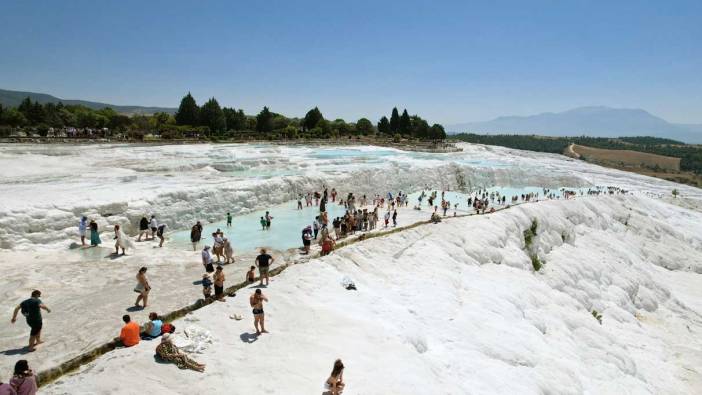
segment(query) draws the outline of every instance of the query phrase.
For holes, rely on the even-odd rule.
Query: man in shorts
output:
[[[260,280],[260,284],[262,287],[264,278],[265,278],[265,285],[267,286],[269,282],[269,276],[268,274],[270,266],[274,260],[272,256],[267,253],[265,248],[263,248],[260,255],[256,257],[255,263],[259,270]]]
[[[269,333],[265,329],[264,323],[265,317],[263,309],[263,301],[268,302],[267,296],[263,295],[260,289],[256,289],[255,293],[251,295],[250,299],[250,303],[254,317],[254,324],[256,331],[256,335],[260,335],[262,333]],[[258,328],[260,323],[260,329]]]
[[[28,349],[31,353],[36,350],[36,345],[41,344],[41,332],[43,324],[41,309],[42,309],[50,313],[51,311],[39,298],[42,293],[38,290],[34,290],[31,295],[31,298],[27,299],[15,308],[11,321],[12,323],[16,322],[18,312],[21,310],[26,319],[27,324],[31,328]]]

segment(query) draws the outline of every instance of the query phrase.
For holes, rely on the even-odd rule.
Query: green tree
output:
[[[275,114],[273,117],[272,122],[272,126],[273,130],[281,130],[285,129],[288,125],[289,124],[289,120],[288,118],[284,116],[279,114]]]
[[[257,130],[257,117],[251,116],[250,117],[246,117],[246,126],[245,130],[254,131],[252,130]]]
[[[67,126],[76,127],[78,126],[77,121],[77,117],[75,113],[69,109],[64,107],[65,108],[60,108],[58,111],[58,115],[61,119],[64,125]]]
[[[264,106],[260,113],[256,117],[256,126],[255,124],[256,131],[265,133],[273,131],[273,114],[269,111],[268,107]]]
[[[63,127],[64,125],[63,121],[59,113],[59,109],[57,105],[53,103],[48,103],[44,105],[44,121],[48,126],[56,128]]]
[[[390,132],[395,133],[399,132],[400,128],[400,119],[398,111],[396,107],[394,108],[393,108],[390,120]]]
[[[17,109],[27,120],[30,118],[30,114],[32,110],[33,104],[29,96],[27,96],[20,104],[17,108]]]
[[[446,139],[446,134],[444,129],[442,125],[438,124],[435,124],[431,126],[430,135],[431,139],[436,141],[438,140],[442,140]]]
[[[200,126],[207,126],[213,134],[218,134],[226,130],[226,120],[223,111],[215,98],[213,97],[208,100],[202,107],[199,114]]]
[[[304,119],[303,124],[304,130],[310,130],[316,127],[318,122],[324,119],[322,114],[319,109],[316,107],[307,112]]]
[[[360,118],[356,123],[356,130],[358,134],[367,135],[373,134],[374,132],[373,123],[372,125],[371,121],[366,118]]]
[[[384,115],[379,121],[377,125],[378,132],[382,135],[390,135],[391,133],[390,125],[389,120]]]
[[[225,107],[223,110],[226,120],[227,129],[229,130],[242,131],[247,129],[247,121],[246,116],[243,111]]]
[[[0,123],[3,123],[10,126],[15,127],[23,126],[27,124],[27,119],[19,110],[14,108],[7,109],[3,113],[3,118]]]
[[[418,116],[415,115],[411,117],[411,132],[410,134],[414,137],[421,139],[426,139],[430,138],[430,127],[426,121]]]
[[[283,135],[285,138],[292,139],[296,139],[298,136],[298,128],[292,125],[288,125],[283,131]]]
[[[330,138],[332,134],[332,127],[331,123],[327,120],[326,119],[322,119],[318,121],[316,127],[312,130],[317,130],[316,137],[323,138]]]
[[[178,125],[187,125],[194,126],[198,125],[199,109],[195,100],[189,91],[188,94],[182,98],[178,111],[176,113],[175,118]]]
[[[111,130],[126,131],[131,124],[131,120],[128,116],[120,114],[116,114],[115,116],[111,117],[109,121],[108,126]]]
[[[400,118],[399,125],[399,132],[402,134],[410,134],[411,132],[411,120],[409,115],[406,109],[405,108]]]
[[[345,135],[347,135],[351,133],[351,127],[342,119],[337,119],[333,121],[332,126],[332,134],[336,136]]]

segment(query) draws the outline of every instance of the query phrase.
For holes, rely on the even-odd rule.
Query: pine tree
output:
[[[410,118],[406,109],[405,109],[402,114],[400,118],[399,125],[399,132],[402,134],[409,134],[411,131],[411,122]]]
[[[256,117],[256,130],[259,132],[269,132],[273,130],[273,122],[272,124],[273,115],[265,105],[262,110]]]
[[[306,113],[303,123],[304,130],[310,130],[316,127],[318,122],[324,119],[322,114],[318,108],[317,106]]]
[[[201,126],[205,126],[209,127],[210,131],[214,133],[221,132],[226,129],[226,119],[222,110],[215,98],[211,98],[204,104],[200,110],[199,118]]]
[[[400,119],[398,111],[396,107],[394,108],[393,108],[390,120],[390,132],[395,133],[399,132],[400,128]]]
[[[378,132],[383,135],[389,135],[391,132],[390,124],[387,118],[388,117],[383,116],[380,120],[377,125]]]
[[[189,92],[186,96],[182,98],[179,108],[175,115],[177,125],[185,125],[194,126],[198,125],[199,109],[197,105],[195,100]]]

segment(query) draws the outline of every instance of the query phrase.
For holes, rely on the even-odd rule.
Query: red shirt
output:
[[[121,329],[120,338],[122,342],[126,347],[130,347],[139,343],[140,339],[140,328],[138,324],[132,321],[128,323]]]

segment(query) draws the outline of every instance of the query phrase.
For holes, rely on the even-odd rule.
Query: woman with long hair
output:
[[[330,389],[331,395],[340,395],[344,388],[345,384],[343,381],[343,376],[344,366],[341,360],[337,359],[334,363],[332,372],[326,383]]]
[[[135,302],[135,306],[138,307],[139,306],[139,302],[143,301],[142,307],[145,308],[147,307],[148,297],[151,287],[146,276],[147,268],[142,266],[136,276],[137,284],[133,290],[138,293],[137,298]]]
[[[134,244],[124,233],[121,229],[120,225],[116,224],[114,227],[115,234],[114,238],[116,242],[115,243],[116,252],[115,255],[119,255],[119,249],[122,248],[122,255],[125,255],[125,250],[127,249],[134,248]]]
[[[20,360],[16,362],[13,376],[10,382],[10,385],[18,395],[33,395],[37,393],[37,387],[36,378],[33,372],[29,367],[27,360]]]
[[[89,224],[90,232],[90,241],[92,246],[97,246],[102,243],[101,242],[100,235],[99,237],[98,225],[94,219],[92,219]]]

